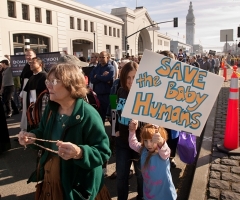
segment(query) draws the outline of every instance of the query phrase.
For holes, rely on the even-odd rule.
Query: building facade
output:
[[[190,55],[192,52],[193,47],[191,45],[183,43],[184,42],[176,41],[171,41],[170,44],[170,51],[177,55],[180,49],[188,55]]]
[[[30,46],[39,53],[46,52],[61,51],[66,50],[72,54],[80,51],[84,56],[87,56],[89,51],[99,51],[108,49],[112,53],[116,49],[121,49],[121,36],[123,21],[119,18],[114,16],[69,0],[61,1],[54,0],[46,1],[36,1],[26,0],[14,1],[0,0],[3,11],[0,14],[1,23],[0,24],[0,43],[1,49],[0,54],[8,54],[12,55],[24,51],[24,39],[30,39]],[[105,35],[105,27],[112,31]]]
[[[144,49],[152,50],[154,52],[158,52],[164,50],[170,50],[170,37],[169,37],[158,32],[159,28],[161,28],[156,25],[152,26],[148,28],[143,28],[157,23],[152,20],[147,11],[144,7],[138,7],[134,10],[124,7],[112,9],[111,14],[119,17],[125,22],[122,29],[123,30],[122,35],[123,39],[122,44],[124,50],[127,49],[127,53],[131,55],[138,55],[143,53]]]
[[[71,0],[62,0],[64,1],[54,0],[43,1],[37,0],[0,0],[0,4],[2,9],[0,13],[0,57],[6,54],[12,55],[24,53],[24,39],[30,39],[30,47],[35,49],[37,53],[60,51],[66,51],[70,54],[74,54],[81,56],[89,57],[91,52],[99,52],[104,50],[109,52],[114,57],[120,58],[122,55],[127,53],[125,50],[126,46],[125,37],[147,26],[155,23],[148,14],[146,9],[142,7],[134,10],[126,8],[117,8],[112,10],[111,14],[106,13]],[[128,42],[129,48],[128,53],[131,55],[141,55],[144,49],[149,49],[155,51],[170,49],[170,38],[163,35],[157,31],[152,31],[147,29],[143,29],[138,33],[128,38]]]
[[[194,44],[193,47],[193,51],[195,54],[199,54],[200,55],[204,53],[203,50],[203,46],[199,44]]]
[[[190,45],[194,45],[195,43],[195,17],[193,13],[193,11],[192,2],[190,2],[188,13],[186,17],[186,43]]]

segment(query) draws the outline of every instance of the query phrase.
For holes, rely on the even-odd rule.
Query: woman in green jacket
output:
[[[110,199],[109,193],[103,183],[102,165],[109,159],[111,152],[109,148],[109,140],[98,112],[90,105],[82,99],[86,96],[87,90],[84,77],[80,69],[73,63],[69,62],[67,63],[61,63],[51,68],[49,72],[45,83],[49,91],[50,96],[50,100],[42,118],[38,129],[32,130],[31,133],[21,131],[19,134],[19,141],[21,145],[26,145],[31,144],[31,146],[44,148],[45,150],[40,160],[39,164],[40,168],[39,173],[33,173],[28,182],[43,180],[43,185],[40,193],[39,200],[49,199],[54,200],[95,200],[105,200]]]

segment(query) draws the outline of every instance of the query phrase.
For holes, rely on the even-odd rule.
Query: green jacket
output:
[[[75,107],[63,134],[61,140],[65,142],[70,142],[79,146],[83,151],[83,158],[78,160],[74,159],[66,160],[61,159],[60,166],[61,171],[60,173],[64,194],[64,199],[67,200],[84,200],[82,199],[94,200],[96,196],[103,186],[103,180],[102,166],[109,158],[111,154],[109,147],[109,140],[101,119],[97,111],[92,106],[88,104],[82,99],[77,99],[76,102]],[[52,129],[58,110],[59,105],[55,102],[49,101],[49,103],[45,110],[38,129],[30,131],[35,134],[37,138],[51,140]],[[47,158],[48,158],[49,152],[45,151],[40,160],[40,176],[39,180],[43,180],[44,174],[44,170],[43,168]],[[36,172],[34,172],[29,179],[28,182],[37,182]],[[49,142],[38,142],[39,144],[49,148],[51,147]],[[47,120],[48,116],[50,120]],[[51,109],[51,114],[49,114]]]

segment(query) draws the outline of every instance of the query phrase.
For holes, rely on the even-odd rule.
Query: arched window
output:
[[[143,40],[141,35],[140,33],[138,40],[138,53],[142,54],[144,49],[143,48]]]
[[[36,52],[37,53],[42,53],[49,52],[49,47],[50,39],[47,37],[40,35],[24,33],[20,33],[16,34],[13,34],[13,38],[14,54],[23,54],[24,52],[24,40],[26,39],[30,39],[30,48],[34,49]]]

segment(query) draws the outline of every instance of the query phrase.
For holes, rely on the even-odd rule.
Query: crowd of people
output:
[[[41,156],[39,160],[37,169],[27,182],[41,182],[41,188],[36,199],[42,200],[51,197],[50,199],[87,199],[106,200],[111,199],[107,189],[104,184],[104,177],[107,173],[107,164],[112,152],[116,154],[116,171],[110,177],[117,179],[117,192],[118,200],[128,200],[129,178],[132,172],[131,165],[135,171],[137,186],[137,199],[176,199],[177,196],[169,168],[175,168],[177,164],[174,159],[178,142],[178,131],[165,128],[160,126],[125,118],[121,114],[128,96],[141,60],[141,56],[126,56],[120,60],[113,60],[108,52],[92,53],[89,62],[83,57],[78,58],[75,56],[66,54],[60,58],[58,63],[46,73],[43,62],[31,48],[25,51],[25,57],[27,62],[20,77],[13,77],[11,70],[9,59],[0,61],[2,102],[0,106],[2,134],[0,142],[0,153],[10,148],[6,119],[22,111],[20,126],[21,130],[18,137],[19,143],[24,146],[28,146],[34,149],[40,150]],[[193,56],[187,56],[181,49],[177,55],[169,51],[161,51],[160,54],[216,74],[220,74],[221,62],[225,62],[226,58],[215,55]],[[27,114],[30,105],[35,103],[42,92],[47,90],[48,94],[40,101],[40,105],[35,105],[39,109],[40,123],[33,127],[29,122]],[[95,93],[100,104],[100,109],[94,109],[85,98],[90,90]],[[112,121],[110,101],[110,95],[116,95],[116,120]],[[104,124],[108,120],[115,130],[110,139],[105,131]],[[109,139],[113,145],[111,149]]]
[[[178,54],[174,54],[175,58],[176,59],[182,62],[184,62],[188,64],[208,71],[216,74],[219,75],[219,70],[222,69],[222,66],[227,67],[231,66],[236,65],[239,67],[240,67],[240,56],[235,56],[230,54],[230,52],[227,56],[221,55],[214,55],[210,54],[200,55],[189,56],[180,49]],[[222,64],[223,62],[223,66]]]

